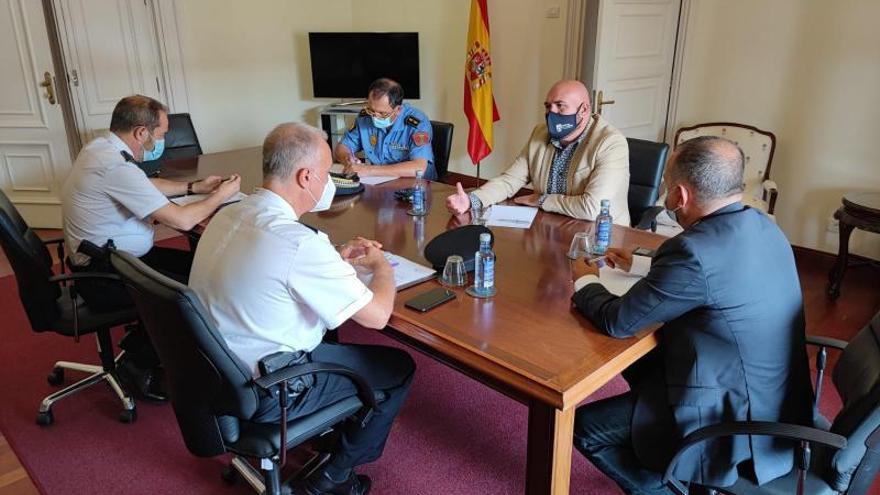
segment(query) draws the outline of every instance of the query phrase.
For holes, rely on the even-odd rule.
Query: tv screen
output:
[[[392,78],[403,86],[405,98],[419,99],[420,95],[418,33],[312,32],[309,37],[313,90],[315,98],[366,98],[369,84],[380,77]]]

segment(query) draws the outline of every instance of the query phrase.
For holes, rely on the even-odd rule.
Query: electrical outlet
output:
[[[828,233],[837,234],[839,233],[839,221],[832,216],[829,220],[826,229]]]

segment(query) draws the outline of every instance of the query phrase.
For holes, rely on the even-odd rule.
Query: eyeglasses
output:
[[[395,110],[393,109],[389,112],[378,112],[369,108],[370,107],[364,107],[364,111],[368,116],[384,119],[392,116]]]

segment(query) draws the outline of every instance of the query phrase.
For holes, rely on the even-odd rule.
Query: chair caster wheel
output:
[[[57,386],[62,384],[64,380],[64,369],[59,367],[55,367],[51,373],[47,375],[47,381],[50,385]]]
[[[41,426],[47,426],[51,425],[54,421],[54,417],[52,412],[53,411],[49,410],[45,412],[38,412],[36,419],[36,423]]]
[[[123,423],[128,424],[135,422],[137,418],[137,412],[135,408],[130,410],[124,410],[120,413],[119,417],[119,421]]]
[[[228,485],[234,485],[238,482],[239,478],[239,474],[237,470],[230,464],[223,468],[221,472],[221,477],[224,482]]]

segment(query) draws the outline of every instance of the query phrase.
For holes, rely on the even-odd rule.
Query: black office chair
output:
[[[656,216],[664,209],[656,205],[669,148],[667,144],[632,138],[627,138],[629,150],[630,168],[630,182],[628,192],[628,205],[632,226],[639,229],[656,231]]]
[[[149,177],[157,174],[164,161],[177,158],[194,157],[203,153],[189,113],[178,113],[176,114],[168,114],[169,128],[165,136],[165,149],[160,159],[143,162],[139,165]]]
[[[60,261],[64,259],[64,238],[42,241],[26,223],[5,194],[0,190],[0,243],[13,269],[17,281],[19,296],[33,331],[38,332],[50,331],[79,341],[80,337],[92,333],[96,334],[101,366],[63,361],[56,362],[48,378],[49,384],[58,385],[64,380],[64,370],[91,373],[87,377],[43,399],[37,413],[37,423],[44,426],[51,424],[54,420],[52,407],[55,402],[100,382],[105,381],[122,401],[124,409],[119,418],[123,422],[130,423],[136,419],[136,408],[133,400],[120,384],[115,374],[116,366],[110,332],[110,328],[137,321],[137,316],[133,308],[126,310],[104,313],[92,312],[77,295],[75,285],[77,280],[88,278],[115,278],[110,274],[89,272],[63,273],[55,275],[52,269],[53,261],[46,245],[56,245]]]
[[[432,138],[432,146],[434,157],[434,163],[438,181],[446,174],[451,153],[453,137],[454,125],[451,123],[435,121],[431,121],[433,137]]]
[[[816,405],[821,394],[821,380],[825,365],[825,347],[832,347],[842,351],[832,376],[833,382],[843,401],[843,406],[828,430],[797,425],[767,422],[744,422],[720,424],[699,429],[688,435],[667,469],[664,481],[679,494],[687,494],[687,489],[671,477],[679,456],[690,446],[714,438],[735,435],[767,435],[802,442],[795,459],[795,468],[787,475],[758,487],[753,481],[742,477],[731,487],[713,488],[719,492],[735,495],[831,494],[862,495],[867,493],[880,468],[880,313],[848,343],[825,337],[808,337],[807,343],[821,347],[817,357],[817,374]]]
[[[112,251],[111,264],[121,276],[141,315],[146,329],[164,366],[172,404],[185,444],[191,453],[200,457],[211,457],[230,452],[236,454],[223,476],[228,481],[240,474],[258,493],[282,494],[280,471],[285,462],[286,451],[308,440],[327,434],[333,426],[347,419],[366,423],[375,405],[375,398],[368,384],[353,371],[340,365],[314,362],[285,368],[254,380],[251,371],[230,351],[197,297],[189,288],[154,271],[134,256],[121,251]],[[311,414],[285,423],[287,428],[272,424],[262,424],[249,421],[256,412],[261,396],[297,377],[316,373],[335,373],[349,377],[358,390],[358,396],[345,399]],[[328,456],[314,456],[297,475],[304,476],[318,467]],[[244,458],[255,458],[263,471],[262,475]],[[286,394],[280,394],[279,400],[286,398]]]

